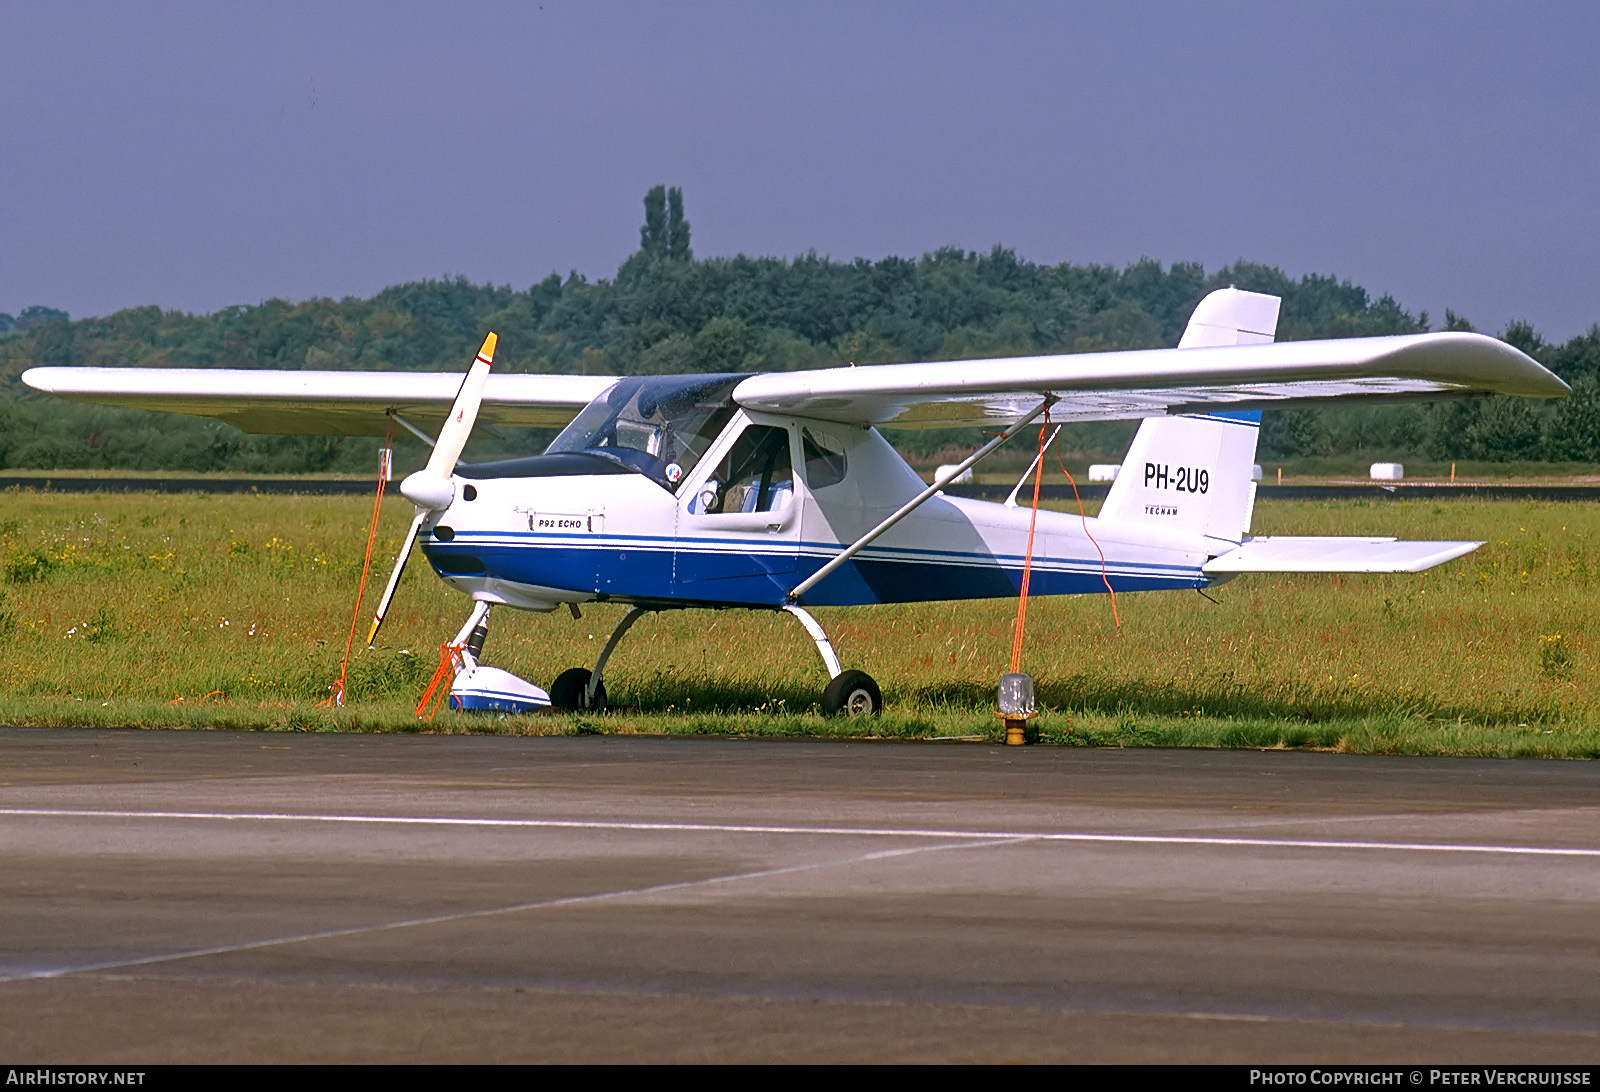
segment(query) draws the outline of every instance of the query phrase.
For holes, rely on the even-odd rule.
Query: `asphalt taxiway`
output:
[[[882,1061],[1593,1062],[1600,1054],[1600,764],[1575,762],[1409,759],[1298,753],[1009,749],[977,744],[337,735],[0,728],[0,1061],[134,1064],[181,1061],[872,1060]]]

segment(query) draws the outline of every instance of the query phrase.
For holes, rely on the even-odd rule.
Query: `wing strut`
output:
[[[435,439],[402,416],[399,412],[391,408],[385,411],[386,415],[392,420],[399,424],[421,440],[430,448],[435,447]]]
[[[788,602],[797,603],[804,594],[944,488],[951,481],[981,460],[1032,422],[1059,399],[1053,394],[1046,394],[1040,404],[1023,416],[1007,429],[964,460],[948,470],[923,491],[831,559],[808,578],[791,590],[786,597]]]

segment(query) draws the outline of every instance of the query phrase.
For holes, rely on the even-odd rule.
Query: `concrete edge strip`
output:
[[[955,840],[1030,840],[1046,842],[1329,850],[1361,850],[1600,858],[1600,848],[1299,839],[1286,839],[1180,835],[1149,835],[1076,832],[981,830],[873,827],[865,828],[757,824],[727,824],[630,821],[362,815],[261,812],[152,811],[82,809],[0,808],[0,816],[208,821],[292,822],[365,825],[438,826],[515,829],[554,829],[820,836],[888,837]]]

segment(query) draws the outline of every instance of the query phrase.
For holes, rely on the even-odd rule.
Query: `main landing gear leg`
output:
[[[622,638],[640,616],[648,612],[646,607],[633,607],[617,625],[603,647],[592,671],[585,668],[570,668],[557,677],[550,690],[550,702],[555,708],[566,711],[599,710],[605,707],[606,696],[603,680],[604,667]]]
[[[796,618],[813,640],[829,674],[830,681],[838,678],[842,673],[840,663],[823,628],[805,609],[793,604],[786,604],[782,609]]]
[[[826,633],[821,626],[804,608],[792,603],[781,608],[797,619],[814,642],[830,676],[830,682],[824,692],[821,704],[824,715],[831,716],[842,714],[853,716],[879,715],[884,704],[876,682],[864,672],[854,670],[843,671]]]

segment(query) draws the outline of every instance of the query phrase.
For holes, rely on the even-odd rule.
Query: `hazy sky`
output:
[[[607,278],[637,245],[643,193],[656,182],[683,187],[697,255],[915,256],[945,244],[984,250],[998,242],[1037,262],[1200,261],[1210,270],[1242,256],[1300,274],[1334,273],[1439,319],[1448,305],[1490,332],[1519,317],[1561,341],[1600,319],[1600,5],[1592,3],[670,3],[96,4],[0,1],[0,312],[43,303],[83,316],[144,304],[202,312],[273,297],[366,296],[391,283],[450,274],[522,287],[554,270]]]

